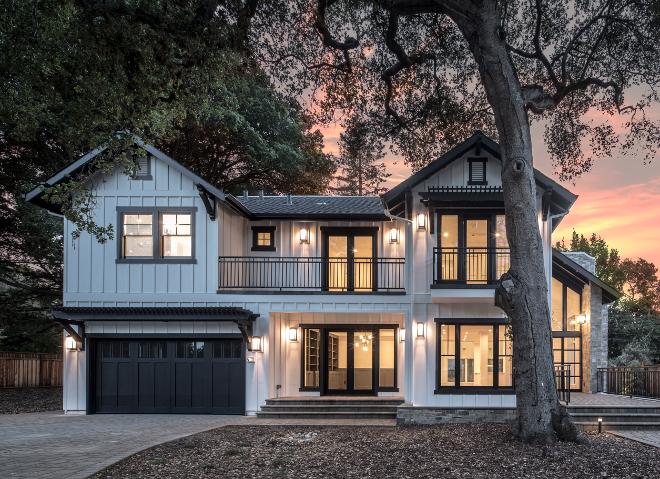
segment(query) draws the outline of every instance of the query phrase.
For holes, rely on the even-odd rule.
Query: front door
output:
[[[363,331],[357,330],[326,330],[325,343],[327,352],[326,359],[326,376],[325,393],[329,395],[374,395],[374,346],[375,336],[373,332],[368,330]]]

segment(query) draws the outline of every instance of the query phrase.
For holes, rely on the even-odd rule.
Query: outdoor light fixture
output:
[[[67,335],[65,343],[66,343],[66,349],[71,350],[76,350],[77,348],[77,342],[71,335]]]
[[[600,434],[602,431],[602,417],[599,417],[598,420],[598,433]]]
[[[300,236],[300,244],[309,244],[310,240],[309,239],[309,230],[305,228],[301,228],[299,236]]]
[[[290,342],[298,342],[298,329],[294,327],[290,327],[288,333],[288,338]]]
[[[579,324],[585,324],[586,322],[586,315],[582,314],[581,314],[577,316],[576,321]]]
[[[399,338],[400,342],[404,342],[405,340],[405,329],[400,329],[399,332]]]
[[[249,350],[255,352],[261,352],[262,350],[262,338],[258,336],[252,336],[250,339],[250,346]]]
[[[390,242],[391,244],[395,244],[399,243],[399,230],[396,228],[392,228],[390,232]]]
[[[419,338],[423,338],[424,336],[424,323],[422,322],[418,322],[417,325],[417,332],[416,336]]]
[[[426,228],[426,217],[424,213],[420,213],[422,214],[418,214],[417,218],[418,222],[418,230],[425,230]]]

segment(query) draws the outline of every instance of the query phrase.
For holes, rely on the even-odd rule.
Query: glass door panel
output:
[[[510,257],[508,249],[509,248],[505,224],[505,215],[496,215],[495,236],[495,247],[497,248],[496,252],[495,263],[496,275],[494,279],[498,279],[510,269]]]
[[[488,219],[465,219],[466,234],[465,241],[467,250],[466,257],[466,279],[468,283],[476,284],[481,283],[486,283],[488,278],[488,258],[487,254],[488,242]]]
[[[460,341],[460,386],[493,386],[493,337],[492,326],[461,326],[460,331],[461,336]]]
[[[339,392],[348,390],[348,332],[329,332],[327,341],[328,359],[327,363],[328,385],[328,392]]]
[[[458,235],[458,215],[442,215],[440,227],[441,232],[440,241],[441,251],[439,261],[440,259],[441,270],[439,276],[442,280],[458,280],[458,263],[459,257],[458,248],[459,244]]]
[[[395,387],[395,352],[395,329],[381,329],[378,334],[379,348],[379,387]]]
[[[373,333],[370,331],[354,332],[354,342],[355,346],[354,350],[353,371],[354,382],[353,387],[354,391],[364,391],[373,389],[373,383],[372,379],[373,375],[372,365],[373,357]]]
[[[330,291],[340,291],[348,289],[348,236],[328,236],[328,286]]]
[[[303,383],[305,387],[317,387],[320,385],[319,381],[320,361],[320,330],[316,329],[308,329],[304,331],[304,381]]]
[[[355,291],[368,291],[372,290],[373,278],[373,236],[355,236],[353,243],[353,278]]]

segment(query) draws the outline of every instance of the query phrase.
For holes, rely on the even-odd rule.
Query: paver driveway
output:
[[[207,430],[231,424],[252,424],[251,418],[239,416],[177,415],[93,415],[87,416],[65,415],[61,412],[43,412],[11,415],[0,415],[0,478],[83,478],[133,453],[158,444]]]

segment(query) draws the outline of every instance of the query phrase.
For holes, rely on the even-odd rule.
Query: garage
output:
[[[95,413],[212,414],[245,414],[245,344],[240,337],[226,338],[185,338],[97,339],[94,345],[95,371],[93,400]]]

